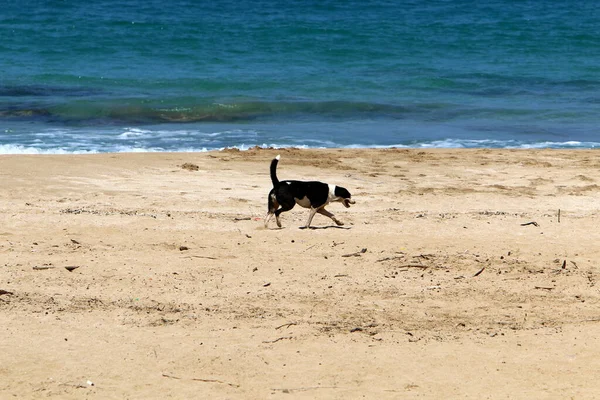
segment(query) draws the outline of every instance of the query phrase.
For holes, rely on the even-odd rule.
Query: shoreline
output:
[[[26,155],[87,155],[110,154],[165,154],[210,153],[226,151],[266,151],[284,149],[311,151],[335,151],[339,150],[350,151],[355,150],[364,151],[397,150],[420,151],[476,151],[480,150],[503,151],[521,150],[526,151],[543,151],[547,150],[558,151],[569,151],[573,150],[588,151],[600,150],[599,143],[591,142],[567,141],[562,143],[558,142],[546,142],[539,144],[523,144],[518,147],[511,146],[507,147],[497,147],[466,145],[451,146],[445,145],[433,145],[427,144],[423,147],[398,145],[380,146],[376,145],[368,146],[349,145],[344,147],[317,147],[273,146],[260,145],[223,147],[219,148],[206,148],[191,150],[158,150],[133,148],[125,151],[78,151],[66,152],[62,149],[44,150],[34,147],[26,147],[19,145],[8,144],[0,145],[0,149],[6,148],[20,148],[21,152],[12,152],[0,153],[0,156],[11,155],[15,156]],[[465,140],[465,142],[482,142],[479,140]],[[445,143],[453,139],[434,141]]]
[[[285,148],[176,153],[112,153],[73,155],[0,155],[0,173],[4,188],[0,193],[0,291],[0,313],[5,322],[0,348],[6,359],[0,371],[0,391],[21,398],[68,398],[179,397],[267,397],[332,398],[349,397],[406,398],[557,397],[594,398],[593,381],[600,357],[597,347],[600,267],[599,231],[600,165],[595,149],[305,149]],[[270,184],[268,163],[280,153],[279,179],[316,179],[347,187],[357,203],[348,209],[337,203],[328,207],[347,229],[332,228],[330,219],[317,215],[312,223],[318,229],[300,230],[308,211],[299,207],[282,215],[283,229],[262,227]]]

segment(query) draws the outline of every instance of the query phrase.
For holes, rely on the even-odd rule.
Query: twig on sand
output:
[[[216,383],[228,385],[234,387],[240,387],[240,385],[222,381],[220,380],[214,379],[194,378],[189,379],[193,381],[194,381],[210,383]],[[182,380],[183,378],[163,373],[162,376],[167,378],[179,380]]]
[[[303,250],[303,252],[305,252],[311,249],[317,245],[315,244],[313,245],[312,245]]]
[[[399,266],[399,268],[418,268],[425,269],[429,268],[429,266],[420,264],[407,264]]]
[[[485,267],[482,268],[472,276],[476,277],[479,276],[485,269]]]
[[[422,258],[426,260],[429,260],[429,258],[434,257],[434,254],[421,254],[418,256],[414,258]]]
[[[208,256],[192,255],[189,256],[185,258],[202,258],[207,259],[216,260],[219,258]]]
[[[360,256],[365,253],[366,253],[367,249],[368,248],[363,248],[363,249],[357,252],[348,254],[342,255],[342,257],[353,257]]]
[[[286,327],[291,327],[289,326],[297,325],[297,323],[296,322],[292,322],[290,323],[284,324],[277,327],[274,329],[276,330]]]
[[[549,291],[554,289],[554,287],[547,287],[539,286],[535,286],[535,290],[536,289],[548,290]]]
[[[282,340],[288,339],[289,340],[294,338],[292,336],[288,336],[286,337],[280,337],[274,340],[270,341],[263,341],[263,343],[275,343]]]
[[[402,256],[393,256],[391,257],[387,257],[377,260],[376,261],[376,262],[380,262],[393,260],[405,258]]]
[[[193,378],[190,380],[195,381],[210,383],[215,383],[224,384],[233,387],[237,388],[241,386],[240,385],[222,381],[214,379],[207,379],[197,378]]]
[[[537,222],[533,221],[532,222],[524,223],[520,225],[523,226],[533,225],[537,227],[539,227],[539,224]]]
[[[276,391],[280,391],[284,393],[289,393],[297,391],[305,391],[321,389],[336,389],[339,387],[335,386],[317,386],[315,387],[310,387],[290,388],[273,388],[270,390]]]

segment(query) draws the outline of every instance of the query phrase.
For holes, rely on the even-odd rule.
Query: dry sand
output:
[[[518,150],[256,150],[200,153],[43,156],[0,156],[0,355],[0,398],[121,399],[177,398],[321,399],[362,398],[467,398],[600,399],[600,160],[598,151]],[[346,224],[342,230],[318,214],[312,222],[318,229],[300,230],[308,211],[299,207],[283,215],[283,229],[262,227],[269,187],[268,162],[279,152],[282,156],[278,171],[280,179],[318,179],[348,187],[358,203],[347,210],[339,202],[327,208]]]

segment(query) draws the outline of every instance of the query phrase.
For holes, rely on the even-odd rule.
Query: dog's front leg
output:
[[[344,225],[344,223],[338,220],[334,215],[334,214],[328,211],[323,207],[316,212],[328,217],[334,221],[338,226],[340,226]]]
[[[318,210],[318,209],[313,208],[311,207],[307,221],[304,227],[303,227],[304,229],[309,228],[311,223],[314,216]]]

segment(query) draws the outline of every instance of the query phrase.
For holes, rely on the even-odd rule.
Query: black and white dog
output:
[[[274,214],[278,227],[282,227],[279,217],[282,212],[289,211],[297,204],[305,208],[310,208],[309,216],[305,225],[303,228],[309,228],[312,220],[315,214],[319,213],[330,218],[338,225],[344,225],[334,215],[325,209],[326,205],[332,202],[341,202],[346,208],[350,207],[350,204],[355,204],[355,201],[351,199],[351,195],[348,190],[340,186],[332,185],[317,181],[307,181],[289,180],[279,181],[276,174],[276,169],[281,155],[277,155],[272,161],[270,167],[270,174],[273,185],[273,187],[268,196],[268,212],[265,218],[265,227],[267,227],[269,221]]]

